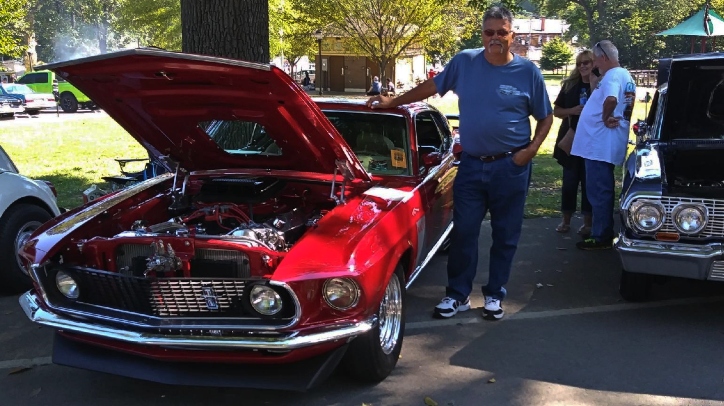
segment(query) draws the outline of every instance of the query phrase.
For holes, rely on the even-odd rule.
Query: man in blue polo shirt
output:
[[[445,297],[434,309],[434,316],[448,318],[470,309],[470,295],[478,261],[478,240],[481,224],[487,212],[490,212],[492,232],[488,282],[482,289],[485,300],[482,317],[489,320],[499,320],[505,315],[501,303],[507,293],[504,286],[508,281],[521,230],[525,203],[531,171],[531,162],[549,132],[552,122],[552,108],[540,70],[528,60],[511,53],[509,49],[516,33],[512,32],[513,15],[506,8],[494,6],[484,13],[482,29],[484,48],[465,50],[456,55],[441,73],[396,98],[377,96],[370,98],[367,104],[373,108],[388,108],[425,99],[437,93],[443,95],[452,90],[458,95],[460,116],[460,140],[463,151],[453,187],[454,202],[453,229],[448,262],[448,283]],[[532,141],[529,116],[533,115],[537,122]]]

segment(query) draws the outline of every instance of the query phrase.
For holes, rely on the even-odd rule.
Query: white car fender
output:
[[[14,203],[21,199],[29,197],[42,201],[47,208],[52,211],[51,215],[56,216],[61,213],[57,205],[56,199],[48,185],[41,181],[37,181],[12,172],[0,172],[0,218],[4,214],[7,209]]]

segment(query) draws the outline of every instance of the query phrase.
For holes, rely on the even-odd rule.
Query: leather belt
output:
[[[521,150],[527,148],[528,144],[521,146],[517,147],[509,151],[495,155],[489,155],[477,156],[465,153],[469,156],[487,163],[502,159],[507,157]]]

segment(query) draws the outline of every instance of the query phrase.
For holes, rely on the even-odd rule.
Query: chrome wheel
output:
[[[402,322],[402,316],[403,312],[402,305],[402,294],[400,282],[396,274],[393,274],[387,286],[380,305],[379,314],[379,338],[381,350],[384,354],[389,355],[395,348],[399,338]]]
[[[16,260],[20,270],[27,275],[27,271],[18,253],[20,249],[28,240],[32,233],[40,227],[42,223],[38,221],[29,221],[22,225],[15,239],[15,245],[14,243]]]

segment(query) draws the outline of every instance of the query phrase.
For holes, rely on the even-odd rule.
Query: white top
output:
[[[624,161],[627,149],[627,144],[629,135],[630,121],[624,118],[624,111],[628,101],[632,109],[635,102],[635,82],[627,70],[619,66],[606,72],[589,98],[581,113],[572,147],[571,154],[592,160],[602,161],[617,165],[621,165]],[[612,116],[620,119],[618,128],[608,128],[604,125],[602,117],[604,101],[609,95],[614,97],[618,100]]]

